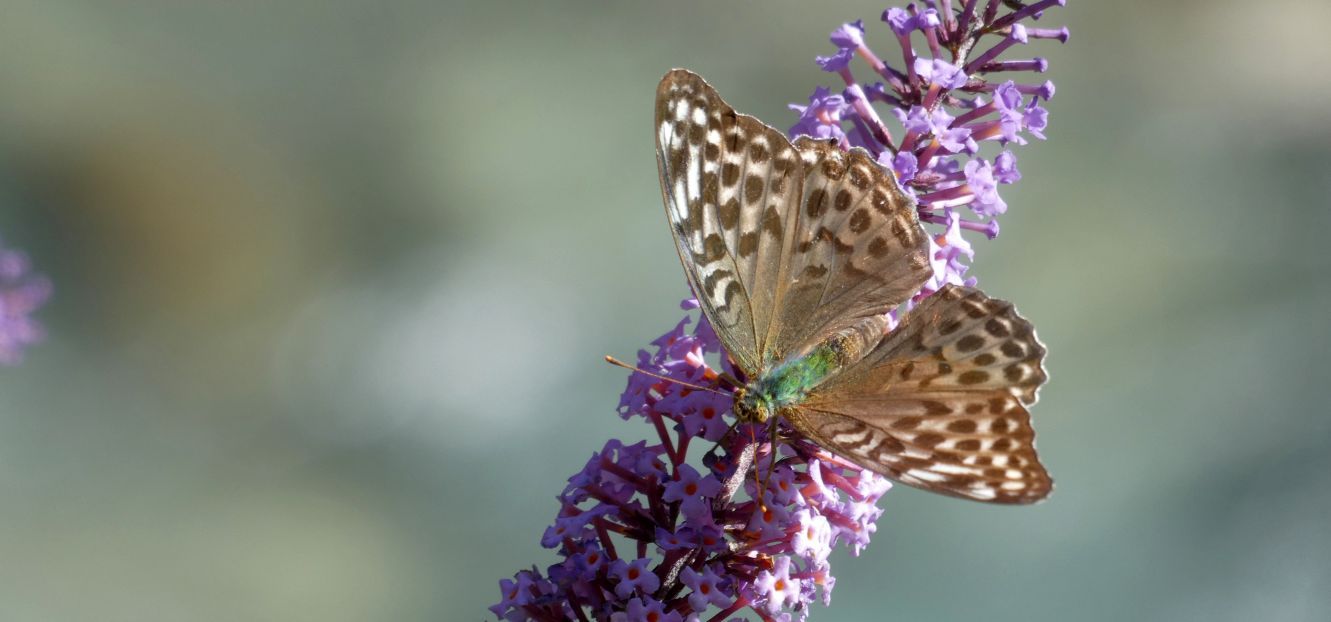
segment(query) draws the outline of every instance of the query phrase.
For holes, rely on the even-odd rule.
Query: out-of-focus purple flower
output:
[[[830,38],[832,43],[842,49],[854,49],[863,44],[863,37],[865,30],[864,25],[862,20],[858,20],[844,24],[839,28],[833,31]]]
[[[1006,77],[1025,72],[1045,72],[1049,64],[1042,58],[1003,60],[1012,49],[1048,39],[1067,42],[1068,28],[1033,28],[1022,22],[1040,18],[1045,10],[1063,4],[1063,0],[1040,0],[1005,11],[1008,3],[990,2],[955,2],[940,9],[928,3],[889,8],[881,16],[893,34],[888,39],[901,54],[896,65],[875,53],[862,21],[846,23],[831,34],[838,55],[818,59],[819,65],[838,75],[846,85],[841,98],[822,86],[810,98],[826,108],[813,114],[810,106],[791,106],[802,114],[788,134],[838,139],[842,147],[861,146],[874,153],[879,163],[892,170],[907,193],[916,198],[921,221],[928,227],[945,226],[957,231],[976,231],[992,238],[998,234],[998,216],[1007,209],[996,185],[1014,183],[1021,178],[1011,151],[986,154],[985,144],[1026,145],[1028,136],[1044,140],[1049,111],[1041,104],[1054,96],[1054,84],[1047,80],[1037,83]],[[936,292],[935,284],[974,281],[961,277],[962,257],[973,257],[973,249],[955,253],[946,246],[962,239],[958,233],[937,237],[950,261],[935,264],[936,275],[914,299]],[[903,131],[895,136],[871,104],[887,105]],[[875,79],[861,84],[852,71],[855,57],[861,58]]]
[[[843,96],[831,94],[827,88],[819,88],[810,96],[808,105],[790,104],[789,108],[800,113],[800,118],[790,130],[791,135],[807,135],[820,139],[834,138],[844,142],[847,138],[842,126],[843,117],[851,109]]]
[[[24,350],[29,346],[41,340],[44,335],[43,327],[32,315],[50,298],[52,290],[51,282],[44,276],[34,273],[28,256],[20,251],[6,248],[0,245],[0,365],[15,365],[22,361]]]
[[[945,89],[957,89],[966,84],[968,78],[961,68],[941,59],[934,59],[916,58],[913,64],[915,72],[923,78],[930,84]]]
[[[1001,152],[994,158],[993,165],[995,178],[1001,183],[1006,184],[1011,184],[1020,180],[1021,176],[1020,172],[1016,169],[1016,158],[1011,151],[1006,150]]]
[[[829,57],[818,56],[816,59],[817,64],[825,71],[836,72],[848,66],[853,58],[854,52],[854,48],[841,48],[836,53]]]
[[[878,156],[879,163],[890,167],[896,175],[899,183],[906,184],[913,180],[918,170],[918,161],[914,153],[907,151],[902,151],[895,154],[886,151]],[[891,160],[883,162],[889,155]]]
[[[975,159],[966,163],[964,170],[968,188],[974,197],[971,207],[973,211],[982,216],[994,216],[1006,212],[1006,204],[999,196],[997,190],[998,183],[994,176],[993,167],[987,162],[981,159]]]
[[[917,27],[917,23],[913,15],[904,9],[897,7],[892,7],[885,10],[882,16],[882,20],[887,23],[896,34],[901,35],[907,35]]]

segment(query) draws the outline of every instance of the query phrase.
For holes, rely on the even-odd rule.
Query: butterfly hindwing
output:
[[[1047,497],[1053,482],[1037,457],[1028,406],[1035,402],[1037,389],[1047,378],[1042,366],[1045,350],[1028,322],[1016,314],[1010,303],[990,298],[972,288],[947,286],[909,311],[895,330],[865,356],[817,388],[786,416],[796,428],[832,451],[870,469],[917,487],[954,496],[1001,503],[1031,503]]]

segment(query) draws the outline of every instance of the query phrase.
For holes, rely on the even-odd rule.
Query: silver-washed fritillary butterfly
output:
[[[697,74],[674,69],[659,83],[655,112],[657,152],[665,206],[685,272],[704,313],[747,382],[734,393],[734,411],[740,421],[761,423],[778,416],[820,446],[861,466],[911,486],[953,496],[994,503],[1021,504],[1042,500],[1052,491],[1052,480],[1037,457],[1028,407],[1047,378],[1041,362],[1046,351],[1029,324],[1010,305],[973,288],[949,285],[918,303],[891,331],[887,314],[914,295],[931,275],[928,241],[911,200],[867,152],[801,136],[792,143],[780,131],[735,111]]]

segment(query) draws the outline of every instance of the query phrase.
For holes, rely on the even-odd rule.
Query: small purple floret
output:
[[[892,128],[881,126],[880,116],[870,105],[850,106],[821,86],[811,99],[823,108],[791,106],[802,115],[789,134],[838,139],[844,147],[859,146],[871,151],[879,163],[893,171],[904,190],[916,199],[920,218],[927,228],[947,226],[958,231],[975,231],[991,238],[999,233],[996,217],[1007,210],[997,185],[1014,183],[1021,178],[1010,151],[986,155],[985,144],[1026,146],[1029,137],[1044,139],[1049,113],[1040,103],[1054,97],[1053,82],[1027,83],[994,77],[1047,70],[1045,58],[1002,60],[1012,46],[1038,44],[1041,40],[1068,41],[1068,28],[1037,28],[1022,22],[1040,18],[1044,10],[1063,4],[1062,0],[1039,0],[1003,13],[1003,3],[958,0],[939,9],[930,3],[888,8],[881,16],[893,34],[889,39],[901,53],[896,65],[875,53],[861,20],[845,24],[831,36],[839,55],[820,59],[818,63],[841,77],[846,86],[841,95],[866,92],[869,103],[887,106],[902,130],[892,141],[881,138],[892,135]],[[966,265],[960,258],[971,258],[974,251],[956,252],[946,250],[961,234],[950,234],[937,237],[950,260],[935,263],[936,274],[914,300],[927,296],[944,283],[973,283],[975,279],[963,277]],[[862,57],[876,80],[860,84],[852,73],[853,57]],[[873,141],[863,138],[865,128],[875,129]]]
[[[42,339],[44,335],[43,327],[32,315],[51,297],[52,283],[44,276],[34,273],[29,258],[22,252],[0,246],[0,366],[17,364],[22,361],[24,350]]]

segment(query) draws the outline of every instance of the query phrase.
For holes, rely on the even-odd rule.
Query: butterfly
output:
[[[754,117],[737,113],[699,75],[677,68],[661,79],[655,102],[656,147],[665,208],[685,273],[703,312],[744,379],[734,391],[733,408],[739,422],[765,423],[776,416],[821,447],[858,465],[908,485],[950,496],[1003,504],[1029,504],[1049,496],[1053,481],[1037,457],[1029,410],[1047,376],[1042,363],[1046,351],[1029,324],[1011,306],[974,288],[948,285],[906,311],[894,329],[887,314],[916,294],[931,276],[928,236],[918,220],[914,201],[901,190],[893,176],[861,148],[844,151],[834,142],[802,136],[793,141]]]

